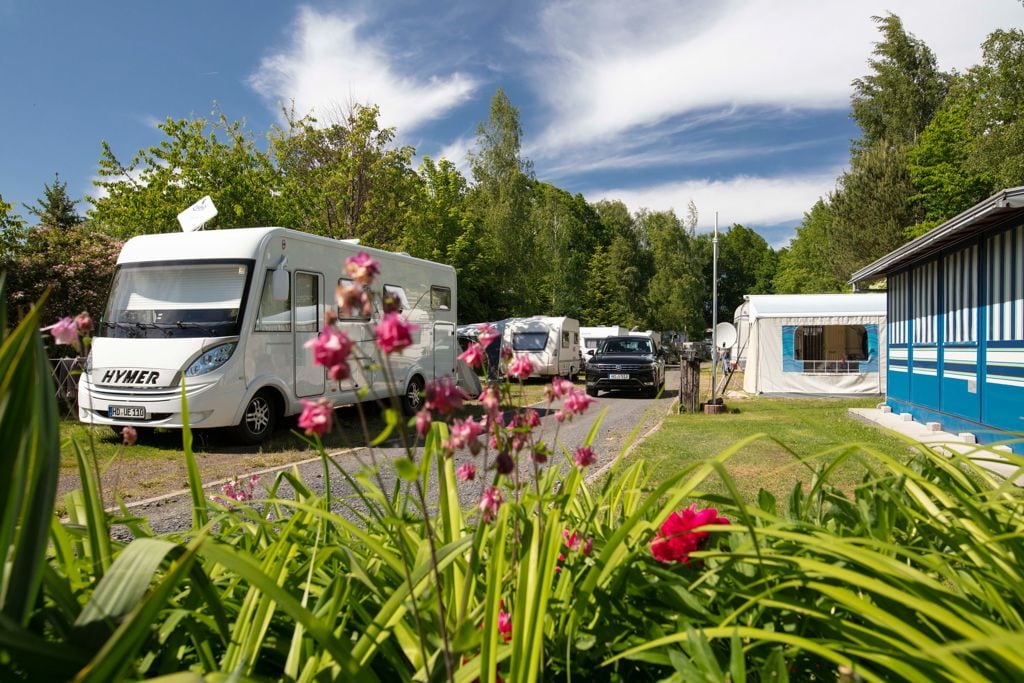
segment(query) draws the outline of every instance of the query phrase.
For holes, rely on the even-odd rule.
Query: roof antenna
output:
[[[206,223],[218,214],[217,210],[210,195],[206,195],[200,200],[177,215],[177,218],[183,232],[189,232],[201,230]]]

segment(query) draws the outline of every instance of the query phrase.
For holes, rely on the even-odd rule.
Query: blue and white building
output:
[[[1000,192],[851,275],[855,286],[885,277],[887,282],[888,329],[887,403],[894,412],[909,413],[919,422],[938,422],[944,431],[973,433],[980,444],[1024,438],[1024,186]],[[1014,452],[1024,455],[1024,442],[1010,443]]]

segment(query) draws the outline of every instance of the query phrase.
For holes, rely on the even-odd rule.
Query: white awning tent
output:
[[[731,355],[745,371],[743,388],[747,393],[832,395],[837,394],[879,394],[885,392],[886,362],[886,293],[862,294],[748,295],[734,313],[738,336]]]

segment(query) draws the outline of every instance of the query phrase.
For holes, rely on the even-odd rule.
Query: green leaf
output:
[[[406,457],[399,457],[394,462],[394,466],[399,477],[403,480],[409,482],[416,481],[419,475],[419,471],[415,463],[410,459]]]

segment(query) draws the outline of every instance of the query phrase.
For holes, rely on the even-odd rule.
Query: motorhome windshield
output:
[[[121,265],[115,274],[105,314],[99,329],[99,335],[107,337],[164,338],[230,336],[239,334],[251,271],[250,262],[228,261]]]
[[[546,346],[548,336],[548,332],[518,332],[513,334],[513,351],[543,351]]]

